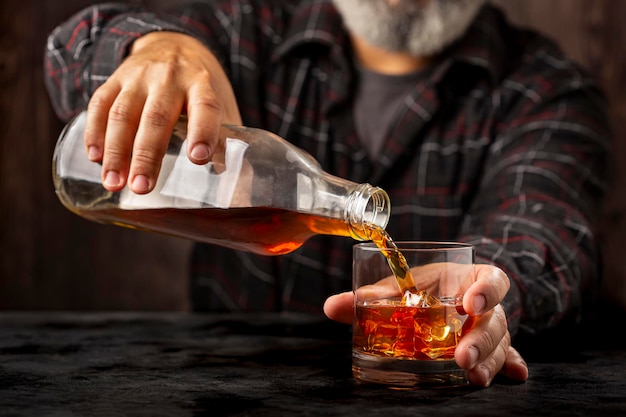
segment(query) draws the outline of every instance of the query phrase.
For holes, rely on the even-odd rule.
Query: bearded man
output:
[[[393,205],[387,232],[396,240],[462,241],[476,246],[476,278],[462,306],[476,321],[476,327],[461,340],[454,357],[475,385],[487,387],[498,373],[516,381],[526,381],[528,369],[514,343],[579,323],[599,285],[600,260],[594,231],[604,186],[609,133],[603,97],[593,80],[541,35],[512,26],[498,9],[482,0],[204,0],[182,5],[167,13],[155,13],[130,5],[102,4],[83,10],[58,27],[50,36],[46,52],[47,84],[56,111],[64,121],[87,106],[85,145],[92,160],[102,162],[104,187],[115,192],[127,185],[137,194],[149,193],[154,186],[170,133],[181,112],[188,115],[188,158],[199,165],[211,160],[221,123],[243,124],[272,131],[313,155],[327,172],[359,183],[368,182],[386,190]],[[321,306],[328,317],[344,323],[352,323],[351,239],[318,235],[293,254],[267,258],[215,246],[196,244],[192,260],[191,292],[195,311],[295,311],[319,314]]]

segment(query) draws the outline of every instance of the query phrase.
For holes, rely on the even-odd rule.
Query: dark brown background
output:
[[[189,308],[187,297],[187,260],[190,243],[182,240],[93,223],[82,219],[66,210],[55,197],[51,177],[51,161],[54,144],[62,126],[51,110],[43,82],[43,54],[46,36],[59,23],[81,8],[95,2],[86,0],[3,0],[0,6],[0,310],[18,309],[121,310],[185,310]],[[507,11],[513,21],[539,29],[557,40],[567,53],[598,76],[610,98],[616,133],[614,155],[620,160],[626,149],[626,31],[626,2],[619,0],[497,0]],[[606,292],[626,305],[626,255],[618,251],[626,247],[626,225],[623,214],[626,210],[626,197],[623,192],[626,174],[623,164],[617,163],[618,174],[603,220],[605,224],[605,253],[609,260],[606,275],[610,282]],[[173,3],[165,0],[133,1],[156,6]]]

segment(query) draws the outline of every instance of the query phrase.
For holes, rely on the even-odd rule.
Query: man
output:
[[[318,1],[206,0],[160,16],[128,5],[101,5],[78,13],[52,33],[47,46],[47,84],[57,112],[64,120],[88,105],[85,145],[92,160],[102,162],[104,186],[113,192],[127,185],[136,193],[148,193],[154,186],[169,134],[181,111],[189,116],[188,157],[199,165],[208,162],[216,145],[216,133],[221,123],[241,123],[275,132],[312,154],[329,173],[358,182],[369,182],[386,190],[392,201],[392,218],[387,229],[395,240],[457,240],[474,244],[477,256],[476,280],[464,300],[464,309],[476,319],[477,326],[462,340],[454,356],[473,384],[487,387],[498,372],[514,381],[525,381],[529,372],[520,354],[511,345],[511,338],[529,338],[579,321],[587,296],[597,287],[599,262],[592,222],[604,189],[608,133],[603,97],[593,82],[549,42],[536,34],[511,27],[497,10],[482,0],[353,0]],[[267,258],[199,244],[194,252],[192,286],[195,310],[279,310],[316,311],[323,302],[327,317],[351,323],[350,262],[352,240],[319,235],[293,254]]]

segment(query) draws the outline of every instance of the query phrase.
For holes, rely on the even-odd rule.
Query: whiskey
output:
[[[452,360],[454,356],[454,351],[459,340],[468,330],[465,325],[467,321],[461,305],[462,299],[438,299],[436,305],[424,307],[409,306],[400,298],[357,303],[353,338],[354,338],[353,348],[360,353],[381,357],[390,358],[425,360]],[[425,298],[428,294],[421,293]]]
[[[387,232],[382,228],[371,225],[368,229],[369,235],[372,241],[377,247],[382,249],[383,256],[385,256],[398,285],[404,303],[414,305],[418,302],[413,295],[419,293],[415,283],[407,261],[403,254],[399,251],[397,246]]]
[[[466,371],[458,367],[454,358],[455,350],[462,337],[472,328],[474,320],[466,314],[462,306],[463,292],[472,280],[473,249],[470,245],[443,243],[406,242],[402,244],[396,244],[382,231],[376,246],[369,244],[356,245],[354,251],[354,271],[355,313],[353,324],[352,365],[353,375],[358,382],[384,384],[401,388],[464,385],[468,382]],[[389,278],[388,265],[396,278],[395,283]],[[413,264],[413,269],[409,269],[409,263]]]
[[[167,208],[127,210],[115,208],[84,211],[77,214],[102,223],[107,223],[139,230],[151,231],[169,235],[182,236],[196,241],[215,244],[265,255],[282,255],[296,250],[308,239],[316,234],[325,234],[341,236],[351,236],[349,224],[339,219],[308,214],[278,208],[262,207],[253,208],[233,208],[225,209],[211,208],[191,209]]]

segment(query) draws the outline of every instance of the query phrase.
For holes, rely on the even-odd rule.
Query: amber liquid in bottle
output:
[[[309,238],[315,234],[328,234],[342,236],[350,236],[349,226],[341,220],[277,208],[263,207],[235,208],[224,209],[212,208],[190,209],[168,208],[129,210],[114,208],[95,211],[86,211],[79,214],[100,222],[110,223],[139,230],[148,230],[173,235],[184,235],[193,240],[246,250],[263,255],[279,255],[288,253],[298,248]]]
[[[100,222],[110,223],[139,230],[151,230],[165,234],[176,235],[183,234],[194,240],[243,249],[263,255],[278,255],[285,254],[297,249],[314,234],[324,234],[351,237],[350,226],[343,220],[276,208],[264,207],[255,208],[237,208],[221,209],[213,208],[191,209],[160,208],[156,209],[128,210],[113,208],[94,211],[82,211],[78,214]],[[365,225],[366,232],[378,247],[386,249],[383,252],[397,281],[402,294],[417,292],[407,261],[384,229],[373,225]]]
[[[114,208],[91,211],[80,211],[78,214],[97,221],[140,230],[149,230],[171,235],[185,235],[194,240],[242,249],[264,255],[279,255],[288,253],[297,249],[309,238],[315,234],[322,234],[352,237],[349,225],[343,220],[276,208],[264,207],[255,208],[234,208],[224,209],[212,208],[190,209],[165,208],[134,210]],[[386,231],[380,227],[373,225],[365,225],[365,231],[376,245],[381,248],[398,283],[401,293],[407,295],[418,292],[406,260]]]

